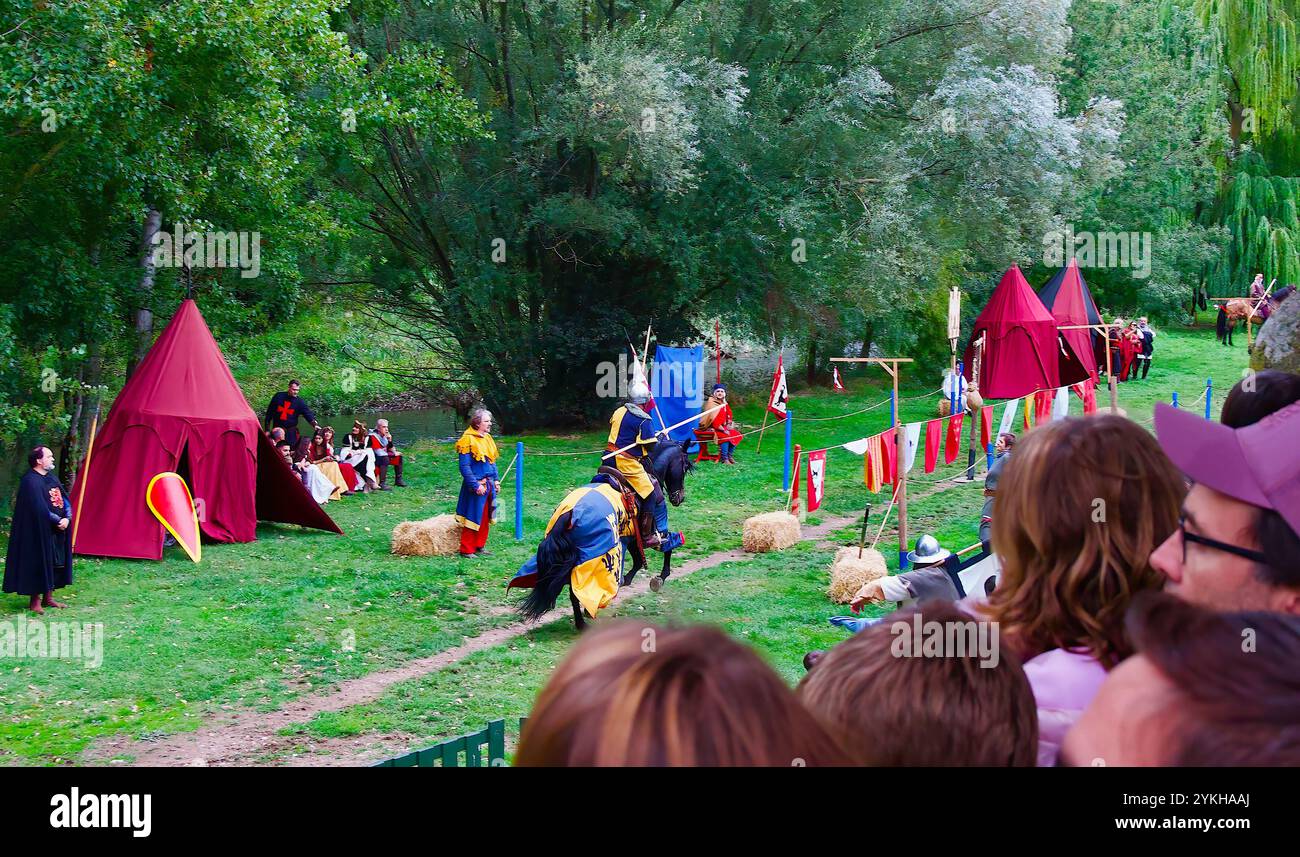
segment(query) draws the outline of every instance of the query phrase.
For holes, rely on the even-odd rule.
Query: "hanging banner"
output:
[[[807,512],[814,512],[820,507],[824,493],[824,487],[826,460],[826,450],[819,450],[808,453]]]
[[[937,464],[941,445],[942,419],[935,419],[926,422],[925,457],[924,469],[925,473],[933,473]]]
[[[950,464],[955,460],[960,449],[961,429],[963,418],[963,414],[957,414],[949,418],[948,431],[945,446],[945,455],[944,460],[945,464]]]
[[[1014,422],[1021,399],[1015,399],[1006,404],[1001,423],[998,431],[999,435],[1013,432]]]
[[[768,411],[776,415],[781,419],[785,419],[787,415],[788,390],[786,376],[783,366],[783,356],[779,355],[777,368],[774,376],[768,404]]]
[[[1069,391],[1065,388],[1060,388],[1054,392],[1054,397],[1052,407],[1052,420],[1067,418],[1068,415],[1069,397]]]
[[[922,424],[920,423],[914,423],[905,425],[904,469],[904,473],[910,473],[913,467],[917,452]]]
[[[867,439],[864,455],[864,482],[869,492],[876,493],[880,490],[882,482],[882,470],[880,434]]]
[[[987,450],[988,446],[992,441],[991,432],[992,434],[993,406],[986,406],[981,409],[981,424],[980,429],[981,445],[981,449]]]
[[[833,367],[833,385],[832,389],[837,392],[843,392],[845,388],[842,383],[838,371],[838,367]]]
[[[882,482],[896,485],[898,473],[898,460],[897,429],[891,428],[881,434]]]

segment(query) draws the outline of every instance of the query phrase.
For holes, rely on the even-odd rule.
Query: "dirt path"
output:
[[[567,602],[546,615],[538,625],[520,622],[488,631],[440,653],[343,682],[330,691],[300,697],[269,713],[246,710],[218,713],[195,732],[181,733],[154,740],[137,740],[125,735],[101,740],[83,754],[83,763],[111,763],[130,756],[136,766],[223,766],[268,763],[291,765],[362,765],[408,750],[410,737],[365,735],[352,738],[315,739],[302,735],[279,735],[281,729],[306,723],[320,713],[337,711],[376,700],[392,685],[430,674],[481,650],[514,638],[551,621],[572,621]],[[734,549],[683,562],[674,569],[671,580],[730,561],[742,561],[753,556]],[[820,540],[830,533],[859,521],[860,516],[845,516],[802,529],[802,541]],[[624,588],[611,611],[616,616],[627,598],[649,591],[649,575],[641,573],[631,586]]]

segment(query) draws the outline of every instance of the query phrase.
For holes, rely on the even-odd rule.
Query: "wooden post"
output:
[[[86,484],[90,473],[90,468],[97,428],[97,423],[99,414],[98,409],[93,417],[87,451],[81,476],[77,484],[78,496],[72,527],[71,549],[75,552],[80,517],[82,510]],[[71,556],[67,560],[71,562]]]
[[[899,572],[907,569],[906,471],[904,466],[905,440],[901,419],[899,394],[899,384],[900,364],[913,362],[913,358],[853,358],[833,357],[831,362],[862,363],[878,363],[890,374],[892,381],[892,399],[894,403],[892,421],[895,432],[896,454],[896,469],[894,495],[898,510],[897,514],[899,537]]]
[[[787,492],[786,508],[791,514],[798,515],[798,510],[797,501],[793,497],[793,492],[795,487],[798,483],[799,475],[799,469],[801,462],[801,445],[795,444],[793,448],[793,459],[794,463],[793,472],[794,475]]]
[[[762,426],[760,430],[758,442],[754,453],[757,455],[761,454],[761,445],[767,422],[771,411],[765,410]]]
[[[1111,402],[1111,413],[1118,413],[1118,405],[1117,384],[1113,374],[1113,366],[1109,338],[1107,338],[1105,349],[1109,393]],[[1104,336],[1111,329],[1118,326],[1113,324],[1101,324],[1099,325],[1064,325],[1058,326],[1058,330],[1069,330],[1078,329],[1101,330]]]

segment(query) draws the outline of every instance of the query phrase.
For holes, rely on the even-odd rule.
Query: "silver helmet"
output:
[[[908,553],[907,558],[909,564],[923,566],[933,565],[942,562],[950,556],[951,552],[941,547],[937,540],[932,535],[926,534],[918,537],[914,550]]]

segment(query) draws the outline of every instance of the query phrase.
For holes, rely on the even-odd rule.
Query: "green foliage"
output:
[[[1212,294],[1218,296],[1242,295],[1256,273],[1263,273],[1266,284],[1276,278],[1279,287],[1300,282],[1300,222],[1297,218],[1296,200],[1300,193],[1300,178],[1271,175],[1263,159],[1254,153],[1248,153],[1236,161],[1236,173],[1225,189],[1219,204],[1209,213],[1210,217],[1226,226],[1230,237],[1227,252],[1210,267],[1206,283]]]

